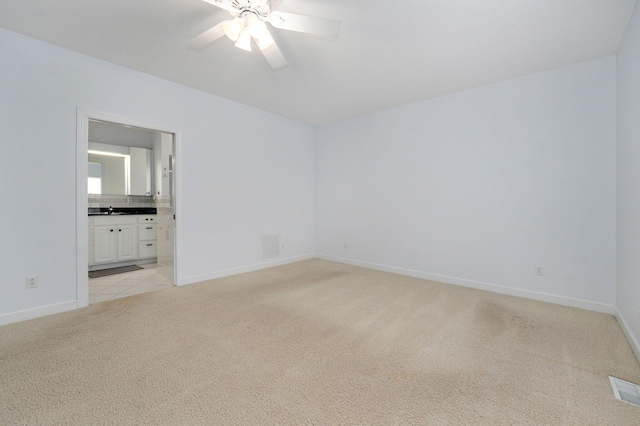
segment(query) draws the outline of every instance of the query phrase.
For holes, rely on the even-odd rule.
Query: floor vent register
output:
[[[640,407],[640,386],[611,376],[609,376],[610,381],[613,388],[614,393],[617,399],[631,404]]]

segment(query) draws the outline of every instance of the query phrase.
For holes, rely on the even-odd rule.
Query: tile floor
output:
[[[93,279],[89,278],[89,303],[92,304],[104,301],[116,299],[173,286],[172,282],[158,273],[157,268],[157,264],[151,264],[139,265],[145,269],[113,275]]]

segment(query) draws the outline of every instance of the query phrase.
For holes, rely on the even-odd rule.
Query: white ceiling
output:
[[[272,72],[257,48],[249,53],[234,47],[233,42],[224,37],[202,51],[189,51],[186,46],[190,39],[230,16],[227,12],[200,0],[0,0],[0,27],[114,63],[310,124],[320,124],[615,53],[637,0],[408,0],[404,1],[360,0],[283,0],[278,10],[341,20],[342,32],[338,39],[330,39],[273,29],[274,37],[289,62],[286,68]]]

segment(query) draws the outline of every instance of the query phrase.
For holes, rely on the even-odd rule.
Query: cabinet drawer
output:
[[[138,215],[138,223],[140,224],[155,223],[157,220],[157,215]]]
[[[157,232],[155,224],[139,224],[138,227],[138,235],[140,241],[155,240],[157,239]]]
[[[139,258],[156,257],[157,255],[157,251],[156,242],[154,241],[148,241],[144,242],[139,242],[139,249],[138,254]]]

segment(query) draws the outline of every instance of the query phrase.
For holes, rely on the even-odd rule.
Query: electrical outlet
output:
[[[544,271],[542,266],[536,266],[535,269],[535,275],[538,276],[542,276],[544,275]]]
[[[29,289],[38,287],[38,277],[36,276],[28,276],[27,279],[27,288]]]

